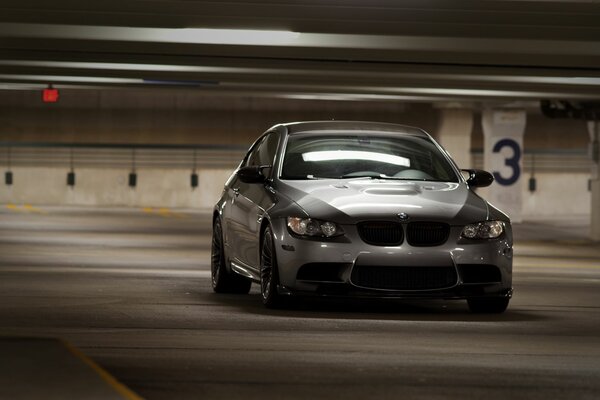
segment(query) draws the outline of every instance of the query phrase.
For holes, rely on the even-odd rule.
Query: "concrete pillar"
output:
[[[464,108],[445,108],[441,110],[440,125],[437,134],[438,142],[443,146],[456,162],[460,168],[472,168],[471,147],[471,137],[473,125],[473,114],[472,110]]]
[[[526,124],[526,112],[522,110],[499,110],[485,109],[482,116],[482,124],[484,135],[484,168],[494,175],[495,181],[486,192],[488,200],[494,205],[508,214],[513,222],[522,222],[522,191],[523,169],[522,165],[523,153],[523,136]]]
[[[591,219],[590,238],[595,241],[600,241],[600,122],[596,121],[588,122],[588,129],[590,136],[589,154],[592,161],[591,172]]]

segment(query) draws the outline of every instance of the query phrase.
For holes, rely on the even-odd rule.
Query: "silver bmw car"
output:
[[[212,287],[217,293],[249,293],[252,282],[259,283],[263,302],[266,307],[281,307],[293,296],[325,296],[424,299],[466,299],[471,312],[500,313],[506,310],[512,294],[512,233],[509,217],[475,193],[472,188],[487,186],[493,182],[493,175],[481,170],[460,170],[447,153],[432,137],[421,129],[394,124],[350,121],[323,121],[279,124],[271,128],[253,144],[237,169],[226,182],[222,196],[214,208],[211,265]]]

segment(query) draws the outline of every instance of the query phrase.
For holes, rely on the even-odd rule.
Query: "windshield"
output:
[[[458,182],[458,178],[450,164],[430,139],[426,137],[404,135],[400,136],[322,135],[300,135],[289,136],[283,164],[281,179],[309,179],[332,178],[338,179],[363,177],[389,179]]]

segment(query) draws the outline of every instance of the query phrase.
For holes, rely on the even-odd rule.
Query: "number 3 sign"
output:
[[[504,154],[504,149],[508,149],[513,152],[511,156],[504,158],[504,164],[510,169],[510,173],[505,177],[501,172],[495,170],[492,172],[497,183],[504,186],[509,186],[514,184],[519,180],[521,173],[520,160],[521,162],[521,149],[518,142],[509,138],[505,138],[496,142],[492,149],[493,153],[497,153]]]
[[[494,174],[495,182],[486,194],[491,203],[507,213],[515,223],[520,221],[522,208],[521,180],[522,174],[523,135],[525,130],[526,116],[525,112],[520,110],[485,110],[482,119],[484,134],[484,159],[485,169]]]

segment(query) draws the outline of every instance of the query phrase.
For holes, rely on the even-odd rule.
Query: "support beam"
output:
[[[484,137],[484,161],[485,169],[494,174],[495,182],[488,190],[487,197],[491,203],[508,214],[513,222],[522,222],[522,191],[523,169],[522,165],[523,153],[523,137],[526,124],[526,112],[522,110],[496,110],[488,109],[483,111],[482,122]]]
[[[460,168],[472,168],[471,149],[471,137],[473,125],[473,114],[472,110],[464,108],[445,108],[440,110],[441,112],[440,125],[438,129],[437,136],[440,143],[450,154],[456,162]]]
[[[590,134],[590,142],[589,149],[590,157],[592,162],[591,167],[591,210],[590,233],[590,238],[595,241],[600,241],[600,122],[596,121],[592,121],[588,123],[588,130]]]

